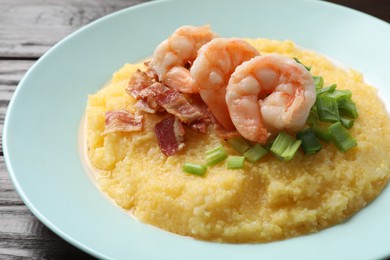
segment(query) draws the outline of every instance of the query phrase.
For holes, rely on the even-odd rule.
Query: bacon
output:
[[[175,154],[179,151],[184,147],[183,138],[185,132],[182,123],[174,116],[169,116],[161,121],[155,125],[155,132],[158,142],[160,148],[164,155],[171,156]]]
[[[169,113],[177,117],[181,121],[185,123],[190,123],[198,120],[204,117],[203,116],[199,108],[191,105],[188,101],[181,93],[174,89],[172,89],[160,83],[154,83],[150,86],[140,91],[140,97],[144,99],[149,104],[153,104],[154,102],[165,109]]]
[[[143,100],[139,100],[134,106],[138,111],[142,111],[152,114],[156,113],[158,111],[158,107],[153,107],[148,104],[148,103]]]
[[[201,112],[202,116],[202,118],[196,121],[189,123],[185,124],[186,126],[195,131],[201,133],[205,134],[207,129],[208,125],[213,122],[213,117],[207,106],[200,96],[199,94],[190,94],[187,99],[190,103],[193,106]]]
[[[137,100],[141,98],[140,95],[140,91],[148,87],[154,83],[158,81],[158,79],[157,75],[154,71],[149,69],[145,71],[142,71],[138,69],[132,76],[129,81],[128,86],[126,89],[126,92]]]
[[[106,134],[116,132],[129,132],[138,131],[142,130],[143,124],[143,116],[139,115],[135,115],[131,113],[126,110],[119,110],[115,111],[110,111],[106,112],[105,117],[105,129],[103,133],[104,134]]]

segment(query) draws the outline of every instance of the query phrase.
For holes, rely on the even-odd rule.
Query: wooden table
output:
[[[0,0],[0,133],[2,133],[4,119],[8,104],[17,85],[21,78],[37,59],[58,41],[82,26],[100,17],[118,10],[146,1],[141,0],[12,0]],[[93,258],[63,240],[43,225],[29,210],[23,203],[15,190],[5,166],[2,147],[0,142],[0,259],[18,259],[22,258],[45,259],[75,259],[81,258],[86,259]],[[331,0],[330,2],[338,3],[370,14],[390,23],[390,0]]]

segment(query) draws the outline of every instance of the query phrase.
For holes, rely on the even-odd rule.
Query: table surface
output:
[[[121,9],[147,1],[143,0],[28,0],[0,0],[0,134],[2,134],[4,119],[9,102],[21,78],[37,59],[58,41],[82,26],[100,17]],[[18,259],[22,258],[35,259],[68,259],[72,258],[93,259],[92,257],[64,241],[45,226],[29,211],[20,198],[14,188],[5,165],[2,146],[0,141],[0,259]],[[356,9],[390,22],[390,0],[330,0],[329,2],[336,3]]]

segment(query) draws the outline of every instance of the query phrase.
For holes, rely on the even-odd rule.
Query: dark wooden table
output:
[[[52,46],[67,35],[84,25],[100,17],[118,10],[146,1],[141,0],[12,0],[0,0],[0,133],[2,134],[3,124],[8,104],[21,78],[37,59]],[[21,200],[15,190],[5,166],[2,147],[0,142],[0,259],[18,259],[22,258],[35,259],[93,259],[93,258],[64,241],[43,225],[29,210]],[[330,2],[341,4],[368,13],[390,23],[390,0],[330,0]]]

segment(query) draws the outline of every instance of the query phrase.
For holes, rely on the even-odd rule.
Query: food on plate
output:
[[[264,56],[258,56],[238,66],[231,77],[227,86],[226,97],[227,104],[230,116],[239,133],[245,138],[251,141],[264,144],[270,135],[269,131],[293,130],[297,131],[303,129],[306,123],[310,111],[316,100],[316,92],[314,80],[309,71],[303,66],[292,59],[280,55],[273,54]]]
[[[209,26],[185,26],[178,29],[157,47],[151,59],[137,64],[126,64],[115,73],[109,83],[95,94],[89,96],[86,112],[86,151],[98,185],[117,205],[128,211],[141,221],[174,233],[204,240],[234,243],[268,242],[316,232],[346,220],[374,199],[386,185],[390,176],[390,163],[387,159],[390,149],[390,119],[374,87],[366,84],[361,74],[351,69],[339,66],[324,56],[298,47],[291,41],[279,41],[267,39],[243,39],[218,37]]]

